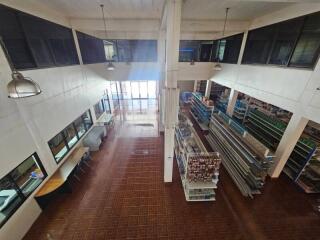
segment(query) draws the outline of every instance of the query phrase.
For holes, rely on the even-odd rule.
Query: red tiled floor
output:
[[[93,154],[92,169],[81,175],[81,183],[73,181],[73,193],[61,195],[45,209],[28,233],[24,239],[159,239],[197,239],[242,240],[251,239],[255,240],[264,239],[287,240],[302,239],[320,239],[320,219],[312,209],[311,203],[312,197],[301,192],[285,177],[267,182],[263,194],[253,200],[242,197],[226,172],[222,168],[217,193],[217,202],[188,203],[185,200],[176,163],[174,163],[173,184],[163,184],[163,137],[157,135],[156,110],[152,107],[150,111],[138,112],[129,112],[125,110],[126,115],[118,116],[115,130],[104,143],[100,151]],[[47,238],[48,233],[51,238]]]

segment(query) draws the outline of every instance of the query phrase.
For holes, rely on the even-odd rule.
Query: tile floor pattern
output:
[[[92,169],[81,175],[81,182],[72,179],[73,193],[58,196],[43,212],[25,237],[24,240],[49,239],[95,239],[181,239],[258,240],[272,239],[276,240],[313,239],[320,239],[320,217],[315,214],[310,203],[311,198],[300,191],[284,176],[277,180],[269,181],[266,186],[263,195],[257,197],[253,200],[242,197],[226,172],[221,168],[221,177],[218,186],[216,202],[189,203],[185,200],[176,163],[174,163],[173,184],[163,184],[163,136],[145,137],[138,135],[133,139],[132,133],[140,134],[146,132],[147,127],[131,124],[125,124],[118,119],[115,130],[103,144],[100,151],[93,154]],[[130,136],[126,137],[125,131],[118,131],[122,128],[144,128],[144,131],[132,130]]]

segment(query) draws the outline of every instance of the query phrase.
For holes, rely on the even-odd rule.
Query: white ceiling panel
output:
[[[225,17],[225,9],[230,7],[229,14],[229,19],[240,20],[251,20],[255,18],[291,5],[295,3],[289,2],[261,1],[225,0],[185,0],[182,9],[182,18],[185,19],[207,20],[222,19]]]
[[[151,18],[160,18],[164,2],[164,0],[25,0],[31,3],[37,3],[45,4],[48,8],[52,8],[53,10],[58,11],[64,15],[70,18],[101,18],[101,12],[100,5],[101,3],[105,5],[105,10],[107,18],[115,18],[117,19],[122,18],[129,19],[136,18],[140,19]]]

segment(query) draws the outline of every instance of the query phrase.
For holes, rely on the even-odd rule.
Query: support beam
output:
[[[308,122],[308,119],[305,118],[297,114],[293,114],[286,129],[282,138],[275,153],[275,156],[273,168],[270,170],[269,175],[273,178],[278,178],[284,167],[295,146]]]
[[[166,49],[165,45],[165,38],[166,34],[165,31],[160,31],[158,39],[158,59],[160,67],[159,86],[159,114],[160,112],[159,130],[160,132],[164,132],[164,122],[163,122],[165,110],[164,101],[164,96],[162,91],[165,87],[165,79],[166,75],[165,62],[165,53]]]
[[[193,92],[196,92],[197,90],[198,80],[194,80],[194,83]]]
[[[205,93],[205,97],[210,98],[211,91],[212,81],[211,80],[207,80]]]
[[[247,39],[248,33],[247,29],[244,33],[241,46],[238,58],[237,64],[240,65],[242,61],[244,52]]]
[[[227,108],[227,114],[231,117],[232,117],[234,110],[235,105],[238,97],[238,93],[239,93],[237,90],[233,89],[232,88],[229,96],[229,100]]]
[[[181,12],[182,0],[167,0],[166,3],[167,16],[166,33],[166,63],[165,94],[165,131],[164,138],[165,142],[164,147],[165,147],[164,154],[164,182],[172,182],[173,161],[174,155],[174,137],[175,125],[177,120],[178,110],[178,95],[179,91],[177,89],[178,72],[179,68],[178,63],[179,46],[180,36]]]

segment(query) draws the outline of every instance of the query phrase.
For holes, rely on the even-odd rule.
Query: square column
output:
[[[232,117],[234,110],[235,105],[238,97],[238,93],[240,93],[234,89],[231,89],[230,96],[229,95],[229,100],[227,108],[227,116],[228,114],[231,118]]]
[[[193,92],[196,92],[197,90],[197,88],[198,80],[194,80],[194,83]]]
[[[275,153],[274,166],[270,169],[269,174],[272,178],[278,178],[284,167],[295,146],[298,141],[308,122],[308,119],[302,117],[301,115],[297,114],[293,114],[279,144]]]
[[[210,98],[211,91],[212,81],[211,80],[207,80],[205,93],[205,97]]]
[[[167,18],[166,21],[166,63],[165,67],[166,71],[165,76],[164,103],[164,127],[165,131],[164,138],[164,182],[172,182],[173,161],[174,155],[174,140],[175,124],[177,123],[177,119],[179,106],[179,89],[177,89],[178,72],[179,68],[178,62],[179,54],[180,31],[181,17],[181,10],[182,0],[167,0],[166,3]]]

